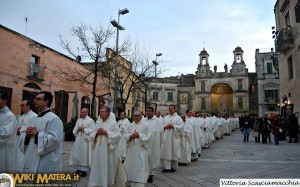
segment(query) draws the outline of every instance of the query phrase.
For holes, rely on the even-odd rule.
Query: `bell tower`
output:
[[[243,56],[243,52],[242,48],[238,46],[238,48],[237,46],[233,52],[234,56],[234,60],[232,66],[232,70],[231,68],[230,73],[235,74],[243,74],[248,73],[247,69],[246,68],[246,64],[244,62]]]
[[[198,70],[197,75],[201,77],[203,77],[207,76],[211,74],[210,70],[209,61],[209,55],[207,51],[206,51],[204,47],[203,49],[200,53],[199,55],[200,63],[198,65]]]

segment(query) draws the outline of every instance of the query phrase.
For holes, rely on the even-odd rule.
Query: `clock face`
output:
[[[235,67],[236,72],[242,72],[243,71],[243,67],[239,65]]]
[[[206,69],[202,69],[201,72],[204,73],[206,72]]]

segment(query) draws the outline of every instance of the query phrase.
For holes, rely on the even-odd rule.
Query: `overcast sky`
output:
[[[96,26],[100,24],[106,26],[110,23],[110,19],[117,19],[118,9],[127,8],[130,12],[120,17],[120,23],[127,29],[120,32],[120,42],[129,36],[150,47],[150,50],[153,55],[153,60],[155,60],[155,53],[160,53],[164,54],[157,60],[162,62],[171,69],[162,76],[168,76],[182,74],[195,73],[199,60],[199,53],[205,47],[209,55],[209,60],[212,71],[214,65],[218,65],[218,71],[224,71],[223,67],[226,62],[230,70],[233,59],[233,50],[239,45],[244,51],[244,60],[250,72],[255,72],[255,49],[259,49],[263,52],[270,51],[274,46],[271,27],[275,25],[275,19],[273,10],[276,0],[47,0],[0,0],[0,24],[35,40],[49,47],[62,53],[67,54],[61,47],[60,42],[59,35],[61,35],[66,39],[71,38],[69,28],[73,25],[77,25],[83,22]],[[25,17],[28,17],[27,27],[26,31],[26,26]]]

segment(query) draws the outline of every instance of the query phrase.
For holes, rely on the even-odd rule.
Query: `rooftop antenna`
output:
[[[205,49],[205,42],[203,40],[203,49]]]
[[[25,22],[26,26],[25,33],[25,37],[27,34],[27,29],[28,17],[25,17]]]

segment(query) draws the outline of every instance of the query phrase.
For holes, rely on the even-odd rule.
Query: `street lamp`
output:
[[[129,13],[129,11],[126,7],[125,9],[119,9],[118,14],[118,21],[114,20],[111,20],[111,24],[115,27],[117,28],[116,45],[116,53],[115,66],[114,70],[115,76],[114,85],[115,83],[114,94],[114,106],[113,111],[117,116],[116,112],[117,96],[117,81],[118,83],[117,76],[117,69],[119,57],[118,45],[119,39],[119,30],[125,30],[125,27],[124,27],[119,24],[120,20],[120,15],[123,15]]]
[[[158,63],[157,58],[158,56],[162,56],[162,53],[156,53],[156,60],[152,61],[155,66],[155,90],[153,95],[155,100],[155,105],[156,103],[156,102],[158,99],[158,93],[156,91],[157,75],[157,67]]]

